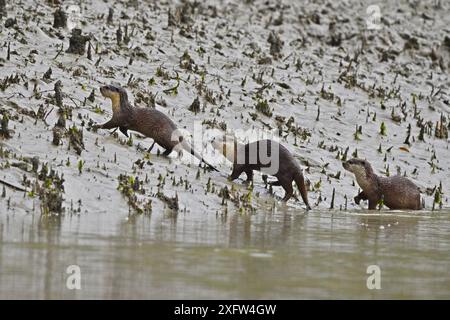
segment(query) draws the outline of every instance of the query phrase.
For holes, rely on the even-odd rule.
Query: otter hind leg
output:
[[[162,152],[163,156],[168,157],[173,150],[173,148],[170,148],[166,149],[163,153]]]
[[[414,210],[421,210],[422,208],[422,204],[420,194],[417,196],[416,197],[415,206]]]
[[[249,183],[253,181],[253,170],[251,169],[246,169],[245,171],[247,178],[246,182]]]
[[[293,193],[292,181],[280,181],[281,185],[285,191],[285,195],[283,199],[281,200],[284,202],[286,202],[292,197]]]
[[[129,137],[128,133],[128,129],[125,127],[119,127],[119,130],[127,137]]]
[[[269,182],[268,185],[271,186],[281,186],[281,183],[278,179],[277,181]]]

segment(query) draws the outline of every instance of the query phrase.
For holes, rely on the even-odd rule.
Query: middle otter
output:
[[[165,149],[163,155],[167,156],[172,152],[174,148],[179,147],[187,151],[214,170],[219,171],[208,163],[194,150],[192,145],[188,144],[184,138],[179,134],[177,134],[177,127],[171,119],[163,113],[153,108],[146,108],[132,107],[129,102],[125,89],[110,85],[100,87],[100,91],[103,96],[111,99],[113,115],[111,120],[103,124],[94,126],[97,128],[110,129],[119,127],[121,132],[128,136],[127,130],[136,131],[155,140],[150,148],[150,151],[156,143]],[[181,150],[176,151],[181,152]]]
[[[303,173],[302,175],[302,170],[288,149],[276,142],[271,140],[261,140],[250,143],[244,145],[231,140],[225,137],[224,141],[213,141],[213,146],[223,154],[228,159],[233,162],[233,169],[229,179],[232,181],[238,178],[244,171],[247,176],[247,181],[251,181],[253,177],[253,170],[264,171],[270,170],[269,174],[273,175],[278,178],[278,181],[269,184],[273,186],[282,186],[286,192],[283,201],[287,201],[292,197],[293,193],[292,182],[295,180],[300,192],[302,198],[308,210],[312,209],[309,204]]]

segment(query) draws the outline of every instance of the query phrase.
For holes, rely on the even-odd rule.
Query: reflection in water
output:
[[[264,298],[450,298],[449,243],[450,212],[431,213],[379,212],[371,215],[366,212],[320,211],[307,212],[281,204],[270,210],[263,210],[252,215],[242,214],[230,210],[228,214],[209,215],[205,213],[185,212],[174,214],[166,210],[149,215],[91,214],[55,217],[9,214],[0,214],[0,298],[66,298]],[[372,291],[366,288],[366,267],[373,264],[379,265],[382,271],[382,290]],[[81,266],[82,290],[68,290],[65,284],[67,267],[73,264]]]
[[[53,249],[60,241],[61,219],[61,215],[55,216],[51,216],[41,215],[38,224],[38,238],[40,243],[45,243],[45,264],[44,271],[45,269],[44,286],[44,299],[50,299],[52,290],[52,280],[54,276],[58,271],[54,270],[54,257],[55,253]]]

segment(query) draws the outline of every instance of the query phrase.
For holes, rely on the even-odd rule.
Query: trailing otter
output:
[[[109,121],[103,124],[94,126],[97,128],[108,129],[119,128],[124,135],[128,136],[128,130],[136,131],[155,140],[149,150],[151,150],[156,143],[165,149],[163,155],[167,156],[175,149],[180,154],[183,149],[187,151],[211,168],[217,171],[219,171],[208,163],[194,150],[193,146],[188,143],[178,131],[177,127],[171,119],[163,113],[153,108],[146,108],[132,107],[129,102],[125,89],[110,85],[100,87],[100,91],[103,96],[111,99],[113,115]]]
[[[354,199],[356,204],[360,204],[360,200],[369,200],[369,210],[376,209],[377,204],[382,200],[382,203],[391,209],[399,209],[420,210],[422,207],[420,199],[420,193],[419,189],[413,182],[402,176],[384,177],[377,176],[374,172],[369,162],[365,160],[357,159],[352,159],[342,163],[343,167],[348,171],[354,173],[357,181],[362,190]]]
[[[213,142],[213,146],[221,151],[228,159],[233,160],[233,169],[229,179],[232,181],[238,178],[244,171],[247,176],[247,181],[252,181],[253,177],[253,170],[265,172],[276,177],[279,180],[270,184],[274,186],[282,186],[286,192],[283,201],[287,201],[292,197],[293,193],[292,182],[295,180],[300,192],[302,198],[308,210],[311,209],[307,196],[307,192],[303,175],[302,170],[287,148],[276,142],[271,140],[261,140],[246,144],[240,144],[229,140],[221,144],[220,142]]]

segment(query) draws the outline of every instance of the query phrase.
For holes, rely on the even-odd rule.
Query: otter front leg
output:
[[[234,165],[233,170],[231,174],[228,178],[228,180],[232,181],[238,178],[244,170],[245,169],[244,166],[240,165]]]
[[[358,194],[358,195],[354,197],[354,200],[357,205],[359,205],[361,200],[368,200],[368,198],[364,192],[363,191]]]
[[[106,129],[111,129],[119,127],[119,124],[114,118],[105,123],[104,124],[96,125],[92,126],[95,128]]]
[[[381,197],[377,195],[375,195],[368,198],[369,204],[368,210],[373,210],[377,209],[377,205],[380,203]]]
[[[369,199],[369,208],[367,209],[371,210],[375,210],[377,205],[378,201],[372,200]]]

